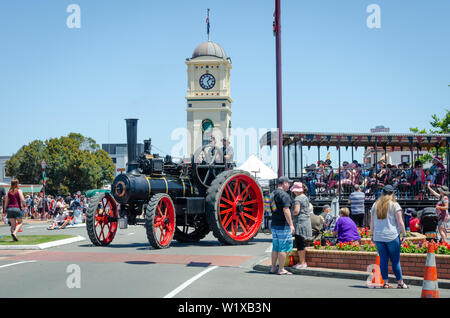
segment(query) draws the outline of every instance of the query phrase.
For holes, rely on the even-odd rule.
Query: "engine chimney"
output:
[[[137,123],[138,119],[124,119],[126,120],[127,132],[127,146],[128,156],[127,171],[128,173],[137,170],[138,166],[138,164],[136,160],[137,156]]]

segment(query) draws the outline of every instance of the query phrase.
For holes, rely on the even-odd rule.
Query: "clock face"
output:
[[[199,81],[200,85],[203,89],[208,90],[214,87],[215,85],[215,80],[214,76],[208,73],[206,73],[201,76]]]

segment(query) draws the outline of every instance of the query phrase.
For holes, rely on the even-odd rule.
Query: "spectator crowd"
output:
[[[55,196],[41,192],[39,193],[29,194],[23,193],[24,202],[24,206],[21,213],[23,214],[23,219],[53,221],[53,222],[49,229],[63,228],[68,225],[76,224],[84,222],[84,216],[88,207],[88,201],[85,195],[80,192],[73,194],[74,195],[69,194],[64,197],[62,196]],[[10,223],[7,216],[7,208],[5,205],[7,194],[4,188],[0,186],[0,221],[6,224]]]
[[[307,195],[308,189],[306,184],[299,182],[294,182],[286,177],[279,177],[278,186],[266,199],[266,208],[271,216],[272,247],[271,274],[288,275],[293,274],[284,268],[287,255],[296,246],[299,262],[292,267],[296,269],[307,268],[305,247],[311,245],[322,237],[324,233],[331,234],[335,239],[333,243],[361,242],[360,230],[364,226],[365,206],[365,196],[359,184],[353,185],[353,191],[347,200],[350,208],[344,207],[333,213],[329,205],[323,205],[323,211],[320,215],[316,215]],[[388,263],[391,262],[398,283],[397,288],[408,288],[403,281],[400,263],[400,246],[404,243],[408,229],[412,232],[422,232],[428,240],[446,242],[447,238],[446,225],[448,220],[449,190],[447,186],[440,186],[435,190],[427,185],[430,194],[437,198],[437,203],[435,207],[430,207],[423,210],[420,219],[415,209],[406,209],[405,214],[396,199],[394,186],[388,184],[383,186],[380,197],[373,204],[369,212],[370,218],[370,236],[378,251],[380,258],[380,266],[383,279],[387,282]],[[392,288],[390,284],[385,284],[383,288]]]
[[[325,196],[336,193],[344,194],[350,194],[351,190],[354,185],[359,185],[364,194],[368,197],[373,197],[377,196],[385,185],[390,185],[397,191],[399,195],[404,197],[413,196],[418,198],[429,197],[433,196],[426,185],[428,185],[435,190],[446,183],[446,169],[440,156],[434,156],[432,165],[428,168],[424,169],[422,162],[418,160],[411,166],[407,163],[402,163],[398,165],[387,164],[385,159],[381,158],[378,162],[377,165],[367,169],[356,160],[351,163],[344,161],[342,165],[338,169],[333,168],[331,160],[321,161],[306,167],[306,173],[300,181],[306,184],[309,189],[309,194],[311,197],[320,196]]]

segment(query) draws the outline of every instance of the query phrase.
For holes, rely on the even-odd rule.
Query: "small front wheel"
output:
[[[116,202],[111,195],[103,193],[97,193],[89,202],[89,208],[86,214],[86,228],[90,239],[93,244],[97,246],[106,246],[110,244],[114,238],[118,227],[118,210]]]
[[[173,202],[169,195],[165,194],[155,194],[150,200],[147,206],[145,214],[145,224],[147,237],[151,246],[157,249],[161,249],[169,247],[175,232],[175,210]]]

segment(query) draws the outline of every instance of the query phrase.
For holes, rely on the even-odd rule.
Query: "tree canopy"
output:
[[[22,184],[38,184],[43,183],[41,163],[43,159],[47,162],[46,176],[46,192],[63,195],[69,193],[73,193],[77,191],[83,191],[94,188],[102,188],[104,183],[113,181],[115,165],[109,156],[92,138],[86,137],[76,133],[71,133],[67,136],[63,136],[59,138],[54,138],[44,141],[36,140],[27,145],[25,145],[6,162],[6,171],[7,175],[17,177]]]
[[[432,128],[427,130],[425,129],[419,129],[418,127],[410,128],[410,131],[414,133],[427,134],[427,133],[434,134],[449,134],[450,118],[450,112],[447,108],[444,117],[440,118],[435,114],[431,116],[432,120],[429,122]],[[423,163],[428,162],[432,162],[433,158],[432,154],[435,155],[439,152],[439,154],[442,158],[446,158],[446,150],[443,146],[438,149],[435,147],[430,149],[431,154],[429,153],[419,158]]]

